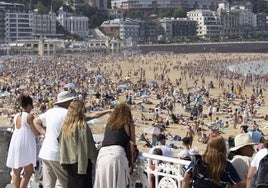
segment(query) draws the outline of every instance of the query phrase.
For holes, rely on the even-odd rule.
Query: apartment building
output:
[[[206,10],[196,9],[198,10],[194,10],[187,12],[187,17],[191,20],[193,20],[197,22],[197,36],[201,37],[202,38],[217,38],[222,36],[223,34],[223,28],[220,22],[220,19],[217,12],[216,11]]]
[[[187,19],[189,18],[175,18],[177,19],[171,18],[164,18],[160,20],[160,24],[162,27],[164,32],[163,34],[164,36],[169,38],[180,37],[190,36],[194,36],[196,35],[197,27],[197,22],[193,20]]]

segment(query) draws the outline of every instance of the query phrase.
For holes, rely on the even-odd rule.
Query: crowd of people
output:
[[[259,109],[265,105],[264,94],[267,81],[265,76],[248,74],[243,76],[226,68],[235,62],[249,62],[255,60],[268,60],[266,55],[250,55],[246,57],[231,55],[223,55],[219,58],[214,54],[204,55],[198,54],[195,59],[188,60],[187,55],[163,54],[147,54],[149,55],[92,57],[82,56],[66,56],[51,58],[32,57],[10,58],[2,59],[0,74],[1,100],[0,104],[2,116],[11,118],[15,125],[15,130],[10,145],[7,166],[13,169],[13,179],[15,187],[25,187],[29,181],[36,159],[34,147],[36,143],[31,141],[37,135],[44,135],[44,140],[38,157],[42,159],[43,169],[43,187],[55,187],[57,181],[64,187],[94,187],[126,187],[129,182],[129,168],[127,159],[124,155],[126,144],[130,139],[135,142],[137,129],[145,125],[160,128],[160,133],[151,135],[150,146],[154,146],[148,153],[159,153],[155,149],[161,149],[163,156],[176,157],[172,149],[166,145],[166,141],[169,137],[174,138],[182,137],[185,150],[180,153],[179,157],[184,158],[191,156],[191,149],[195,148],[195,140],[208,144],[202,158],[205,165],[209,167],[205,175],[210,181],[205,183],[203,187],[215,185],[220,187],[226,184],[246,186],[256,171],[260,157],[250,162],[254,152],[249,131],[261,131],[255,120],[267,118],[265,114],[260,113]],[[86,122],[93,119],[109,113],[109,119],[106,124],[102,146],[98,152],[95,146],[91,131]],[[227,160],[228,149],[225,141],[221,134],[225,128],[233,130],[240,128],[239,138],[235,137],[232,158]],[[183,182],[186,188],[191,180],[193,162],[186,171]],[[173,134],[169,132],[170,124],[175,124],[187,130],[184,136],[179,131]],[[215,95],[211,95],[213,88],[218,88],[219,92]],[[92,173],[93,165],[96,169],[94,181]],[[25,162],[24,154],[32,155]],[[243,163],[244,169],[236,169]],[[212,132],[206,136],[205,130]],[[259,152],[266,146],[264,143]],[[228,171],[231,178],[224,172]],[[218,161],[212,162],[212,158]],[[34,106],[38,108],[32,110]],[[104,170],[109,166],[109,170]]]

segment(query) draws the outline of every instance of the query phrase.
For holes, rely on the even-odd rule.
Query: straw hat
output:
[[[253,142],[251,137],[249,137],[251,136],[245,133],[240,133],[242,134],[237,135],[234,140],[235,146],[236,147],[231,148],[230,151],[235,151],[245,146],[250,145],[255,145],[255,143]]]
[[[55,104],[58,104],[66,102],[72,100],[76,98],[75,93],[68,91],[64,91],[60,92],[57,96],[57,102],[53,103]]]

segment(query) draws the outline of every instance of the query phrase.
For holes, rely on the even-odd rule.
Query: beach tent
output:
[[[122,85],[118,85],[118,89],[127,89],[129,87],[125,84],[120,84]]]
[[[158,84],[157,83],[156,81],[152,80],[151,81],[150,79],[149,84],[154,85]]]
[[[102,78],[102,75],[99,74],[94,77],[98,79]]]
[[[74,83],[68,83],[64,85],[63,88],[66,89],[75,89],[76,88],[76,84]]]
[[[151,135],[158,135],[162,132],[161,131],[159,127],[148,127],[150,128],[145,128],[143,132]]]

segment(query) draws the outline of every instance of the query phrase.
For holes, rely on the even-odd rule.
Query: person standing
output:
[[[67,172],[61,167],[60,162],[60,157],[59,144],[57,139],[60,133],[62,126],[64,120],[67,114],[67,110],[70,104],[73,100],[77,98],[75,93],[71,91],[62,91],[57,95],[57,100],[54,104],[54,107],[48,110],[42,114],[38,117],[34,119],[34,124],[37,129],[40,133],[40,134],[44,135],[44,140],[42,146],[40,150],[39,156],[42,160],[43,168],[43,184],[44,188],[54,188],[57,180],[62,188],[67,188],[68,181],[67,178]],[[91,120],[89,119],[97,118],[110,112],[110,110],[105,110],[103,111],[97,112],[86,117],[86,121]]]
[[[12,168],[13,172],[13,180],[15,188],[26,188],[31,176],[33,172],[33,169],[36,165],[36,136],[39,134],[35,127],[33,123],[34,116],[30,113],[33,108],[33,101],[30,96],[20,95],[19,101],[21,108],[21,112],[15,115],[14,120],[15,129],[12,136],[9,148],[7,160],[6,165],[11,168]],[[22,173],[23,170],[23,175]]]
[[[68,109],[67,115],[63,123],[61,131],[59,137],[58,136],[60,147],[60,163],[63,168],[67,170],[68,176],[68,188],[74,188],[72,187],[81,188],[92,188],[92,162],[95,162],[97,157],[97,152],[94,140],[91,131],[89,127],[86,123],[85,108],[84,102],[80,100],[73,100]]]
[[[62,91],[57,95],[57,100],[54,104],[54,107],[48,110],[42,114],[38,117],[34,119],[34,124],[39,132],[44,136],[44,140],[42,146],[40,150],[39,156],[42,160],[43,168],[42,167],[43,175],[43,184],[44,188],[54,188],[57,180],[62,188],[67,188],[67,173],[61,166],[59,162],[60,161],[59,148],[59,144],[57,139],[60,133],[61,128],[64,120],[66,116],[68,107],[72,100],[76,98],[75,93],[68,91]]]
[[[125,149],[130,139],[135,143],[135,129],[132,115],[130,107],[126,103],[122,103],[117,105],[111,114],[106,126],[105,130],[103,143],[98,155],[96,165],[95,179],[94,188],[119,188],[127,187],[129,183],[129,172],[130,174],[129,162],[126,156]]]

